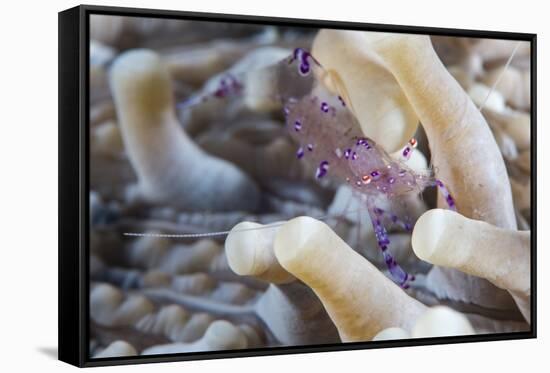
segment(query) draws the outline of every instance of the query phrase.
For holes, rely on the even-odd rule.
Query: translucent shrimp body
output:
[[[297,49],[287,62],[287,67],[298,72],[289,71],[289,75],[298,76],[308,82],[296,84],[300,87],[308,86],[312,89],[305,95],[302,90],[290,95],[287,89],[287,97],[281,97],[283,103],[287,127],[291,137],[299,143],[296,156],[309,161],[317,166],[315,176],[320,179],[330,175],[348,183],[359,193],[366,197],[367,206],[378,244],[392,278],[402,287],[407,288],[414,277],[403,270],[394,259],[389,250],[390,242],[384,223],[388,218],[393,224],[401,220],[395,215],[388,216],[383,210],[375,206],[375,202],[380,196],[393,200],[408,193],[420,193],[427,186],[439,186],[450,207],[454,209],[454,201],[440,180],[436,180],[427,172],[423,174],[416,173],[404,163],[416,145],[416,141],[412,139],[402,152],[403,161],[394,160],[372,140],[360,133],[357,121],[340,96],[334,96],[319,83],[325,74],[316,60],[305,51]],[[405,229],[412,230],[412,224],[404,222]]]
[[[390,253],[390,241],[384,223],[400,224],[407,230],[412,230],[412,223],[377,207],[376,203],[382,199],[388,200],[390,205],[399,202],[400,198],[410,193],[419,194],[428,186],[438,186],[450,207],[454,210],[454,201],[442,182],[433,178],[429,170],[424,173],[418,173],[409,168],[405,163],[416,145],[416,140],[412,139],[402,151],[402,160],[396,160],[390,157],[387,152],[361,132],[359,124],[353,113],[347,107],[343,98],[330,92],[321,82],[328,76],[318,62],[307,51],[297,48],[291,56],[277,64],[266,69],[264,73],[271,77],[272,86],[266,92],[267,98],[279,102],[282,107],[288,132],[298,145],[296,149],[296,157],[314,165],[314,174],[317,179],[331,178],[346,182],[358,193],[363,196],[378,243],[389,272],[394,281],[404,288],[408,288],[414,277],[402,269]],[[211,99],[217,99],[246,94],[247,86],[235,77],[231,77],[232,86],[227,84],[227,79],[221,79],[219,90],[201,97],[201,102]],[[220,89],[225,94],[219,95]],[[233,90],[227,88],[239,87]]]

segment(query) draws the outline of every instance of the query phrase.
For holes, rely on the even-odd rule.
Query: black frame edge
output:
[[[279,26],[326,28],[354,30],[364,30],[382,32],[418,34],[482,38],[515,40],[522,41],[532,41],[536,34],[505,31],[498,31],[471,29],[448,28],[428,26],[388,24],[342,21],[337,21],[326,19],[307,19],[265,16],[188,11],[146,8],[139,8],[93,5],[81,5],[80,7],[86,12],[90,14],[116,15],[153,18],[166,18],[189,19],[200,21],[214,21],[236,23],[273,24]]]
[[[83,366],[82,337],[81,329],[82,317],[82,292],[79,287],[83,274],[81,266],[80,225],[81,213],[79,198],[81,190],[79,173],[81,148],[79,140],[80,136],[81,114],[79,98],[82,90],[80,76],[82,61],[80,56],[81,44],[80,19],[81,7],[75,7],[58,13],[58,184],[58,313],[58,360],[77,366]]]

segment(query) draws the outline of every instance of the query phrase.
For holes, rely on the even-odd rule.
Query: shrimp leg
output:
[[[390,239],[377,211],[377,208],[371,199],[367,199],[367,207],[371,221],[372,222],[378,245],[382,253],[388,269],[394,281],[404,289],[409,288],[411,282],[415,280],[415,276],[407,273],[396,261],[389,251]]]

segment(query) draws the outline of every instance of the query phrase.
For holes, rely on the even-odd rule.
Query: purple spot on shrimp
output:
[[[356,145],[358,146],[362,145],[367,149],[371,149],[371,145],[369,144],[368,140],[364,138],[361,138],[357,140]]]
[[[455,201],[454,200],[448,190],[444,185],[439,179],[435,180],[437,186],[439,187],[448,205],[451,210],[456,211]]]
[[[351,148],[350,150],[349,148],[345,150],[344,155],[345,159],[349,159],[351,154]]]
[[[302,123],[298,120],[296,120],[294,124],[294,128],[297,132],[301,130],[302,126]]]
[[[299,68],[299,73],[304,76],[308,74],[311,69],[310,65],[310,61],[312,61],[318,65],[319,65],[318,61],[313,58],[310,53],[301,48],[296,48],[294,51],[293,58],[289,59],[289,63],[293,62],[298,59],[300,63]]]
[[[358,156],[356,152],[353,152],[352,156],[352,160],[357,160]]]
[[[387,244],[388,246],[390,242],[388,238],[386,237],[385,237],[379,241],[378,242],[379,245],[382,246],[387,247]]]
[[[385,258],[385,262],[388,267],[391,268],[395,266],[396,264],[395,260],[390,256],[392,255],[387,255]]]
[[[307,53],[304,49],[300,48],[295,48],[295,50],[293,52],[293,58],[296,59],[302,59],[304,53]]]
[[[389,179],[388,177],[388,182],[389,184],[393,184],[395,183],[395,179],[394,177],[390,177]]]
[[[320,179],[321,178],[325,176],[327,174],[329,166],[329,162],[325,160],[319,164],[319,165],[316,172],[316,178]]]
[[[447,202],[450,207],[452,207],[456,204],[455,203],[453,199],[449,194],[446,199]]]
[[[401,169],[398,174],[401,178],[402,177],[405,176],[407,172],[405,171],[407,170]]]
[[[382,227],[378,227],[380,228],[375,230],[375,236],[376,236],[379,247],[384,251],[390,243],[389,237],[388,236],[384,228]]]
[[[323,112],[327,113],[329,110],[329,106],[326,102],[322,102],[320,107]]]
[[[380,177],[380,172],[376,170],[371,172],[371,176],[375,179],[379,177]]]
[[[402,154],[404,156],[402,157],[408,158],[409,155],[411,151],[411,148],[407,147],[405,147]]]
[[[309,152],[310,150],[310,153],[313,149],[313,144],[307,144],[307,148]]]
[[[310,65],[308,61],[308,57],[310,57],[310,54],[303,49],[301,48],[296,48],[294,51],[294,58],[290,61],[292,62],[295,60],[299,60],[300,64],[299,67],[299,71],[301,75],[306,75],[309,73],[310,69]]]
[[[231,94],[238,93],[242,88],[241,84],[236,78],[231,75],[229,75],[221,79],[219,86],[213,94],[213,96],[219,98],[223,98]]]
[[[302,147],[300,147],[297,152],[296,155],[298,159],[301,159],[304,155],[304,151]]]

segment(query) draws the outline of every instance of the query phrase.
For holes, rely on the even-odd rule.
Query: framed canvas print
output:
[[[536,88],[536,34],[449,29],[90,6],[80,6],[59,13],[59,359],[78,366],[106,365],[530,338],[536,337]]]

